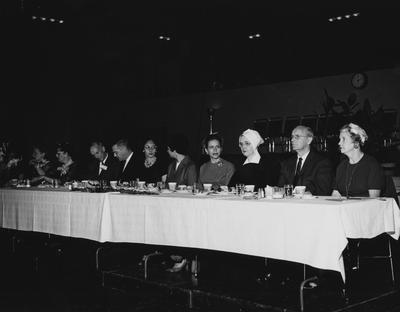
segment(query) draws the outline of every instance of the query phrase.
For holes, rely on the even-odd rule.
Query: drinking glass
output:
[[[293,196],[293,185],[289,184],[285,184],[284,187],[284,193],[285,197],[289,197]]]

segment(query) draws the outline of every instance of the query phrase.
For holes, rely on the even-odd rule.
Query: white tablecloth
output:
[[[129,242],[211,249],[292,261],[303,263],[319,268],[339,271],[344,276],[342,253],[347,243],[347,238],[371,238],[386,232],[398,240],[400,227],[400,213],[394,199],[373,199],[334,201],[324,198],[305,200],[247,200],[231,197],[195,197],[191,195],[164,195],[154,196],[142,195],[104,194],[24,190],[11,190],[1,189],[0,194],[0,215],[2,227],[30,231],[36,231],[90,239],[98,241]]]
[[[73,237],[83,238],[100,241],[106,241],[102,236],[103,211],[106,206],[105,204],[106,194],[83,193],[62,191],[24,190],[16,190],[0,189],[0,207],[1,227],[27,231],[34,231]]]

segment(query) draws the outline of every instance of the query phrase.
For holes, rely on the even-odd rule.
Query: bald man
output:
[[[293,129],[291,137],[291,141],[293,149],[297,154],[283,162],[281,169],[278,185],[282,186],[286,184],[291,184],[295,186],[306,186],[306,191],[312,192],[312,195],[331,195],[332,191],[333,171],[330,161],[310,148],[313,140],[313,132],[311,128],[300,125]]]
[[[110,181],[117,180],[119,175],[120,165],[119,161],[112,155],[107,152],[105,147],[102,142],[92,142],[90,149],[90,154],[94,157],[95,161],[91,164],[89,170],[90,170],[89,177],[90,179],[99,181],[102,180]]]

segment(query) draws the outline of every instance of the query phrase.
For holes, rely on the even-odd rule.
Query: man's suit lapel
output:
[[[287,180],[292,181],[289,183],[293,184],[295,175],[297,159],[297,156],[293,157],[290,160],[289,169],[290,167],[289,175],[289,179]]]
[[[301,169],[299,178],[299,182],[302,183],[303,177],[305,174],[305,173],[309,172],[312,168],[313,158],[313,153],[310,151]],[[302,184],[297,184],[300,185]]]

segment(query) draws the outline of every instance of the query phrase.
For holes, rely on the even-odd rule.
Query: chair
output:
[[[356,260],[356,265],[353,269],[360,270],[360,265],[361,259],[388,259],[390,265],[391,279],[393,286],[395,283],[395,277],[393,261],[393,255],[391,241],[391,237],[385,233],[376,237],[372,239],[357,239],[356,246],[357,257]],[[381,245],[386,244],[387,248],[387,254],[381,255],[362,255],[361,253],[362,249],[367,247],[368,250],[373,249],[373,244]],[[362,245],[367,246],[363,248]]]

